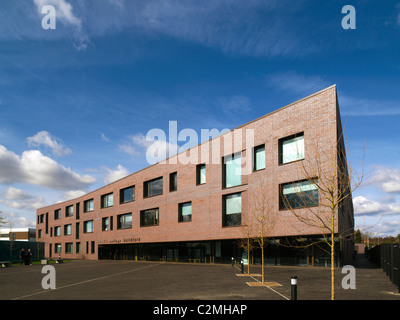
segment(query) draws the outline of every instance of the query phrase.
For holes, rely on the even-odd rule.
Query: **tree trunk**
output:
[[[334,237],[334,233],[331,233],[331,300],[335,300],[335,272],[334,268],[335,256],[334,248],[335,244]]]

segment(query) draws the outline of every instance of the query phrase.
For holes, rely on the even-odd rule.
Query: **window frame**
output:
[[[206,163],[203,163],[196,165],[196,185],[201,185],[206,184],[207,180],[207,168]],[[205,174],[204,177],[204,182],[201,181],[201,172],[204,167]]]
[[[148,198],[160,195],[164,194],[163,193],[163,176],[160,176],[160,177],[149,180],[143,182],[143,198]],[[155,194],[154,193],[154,187],[151,188],[152,193],[151,191],[149,194],[149,186],[153,186],[151,185],[157,181],[161,181],[161,193]]]
[[[226,194],[222,195],[222,227],[237,227],[242,225],[242,207],[243,209],[242,202],[242,193],[244,192],[236,192],[234,193]],[[227,208],[226,203],[228,201],[226,201],[229,196],[233,196],[234,195],[240,195],[240,200],[241,204],[240,213],[233,213],[227,214],[226,211]],[[237,219],[238,223],[232,224],[228,223],[227,219],[228,217],[227,216],[231,215],[231,214],[236,216],[240,214],[240,219]]]
[[[306,208],[314,207],[318,207],[319,205],[319,195],[318,182],[318,178],[316,177],[317,178],[298,180],[296,181],[279,184],[279,211],[287,211]],[[305,205],[292,207],[292,205],[288,206],[283,199],[284,195],[283,194],[283,187],[287,185],[290,185],[295,186],[293,185],[308,181],[309,181],[311,186],[316,186],[315,189],[317,192],[317,202],[313,204],[307,204]],[[301,191],[299,192],[303,192],[305,191]]]
[[[186,201],[188,202],[179,203],[178,206],[178,221],[179,223],[190,222],[192,221],[192,211],[193,207],[192,206],[192,202],[190,201]],[[186,204],[190,204],[190,215],[190,219],[185,220],[184,217],[189,215],[183,215],[182,213],[184,205],[188,205]]]
[[[173,192],[177,191],[177,182],[178,176],[177,178],[177,173],[176,171],[169,174],[169,192]]]
[[[298,162],[296,161],[301,161],[305,159],[305,144],[304,131],[302,131],[295,134],[290,135],[279,139],[278,142],[278,165],[285,165],[291,163]],[[292,140],[299,137],[303,137],[303,156],[302,158],[298,158],[294,160],[283,162],[283,144],[285,141]]]
[[[65,217],[73,217],[74,211],[74,205],[68,205],[70,206],[66,206],[65,211]],[[69,208],[70,210],[72,207],[72,212],[70,212]]]
[[[72,235],[72,224],[65,224],[64,227],[64,236],[67,236]]]
[[[94,220],[87,220],[83,222],[83,233],[86,234],[90,233],[94,233]],[[92,230],[91,231],[87,231],[87,227],[90,222],[92,226]]]
[[[101,195],[101,207],[102,209],[106,208],[113,207],[114,204],[113,193],[112,191],[111,193],[109,193]],[[112,197],[112,204],[110,204],[108,203],[109,201],[108,200],[111,195]],[[106,202],[105,204],[105,200],[107,200],[107,203]]]
[[[241,163],[242,155],[242,151],[241,151],[222,157],[222,187],[223,189],[227,189],[240,186],[242,185],[242,161]],[[227,176],[226,172],[227,168],[227,158],[230,158],[231,161],[236,160],[237,157],[240,157],[240,183],[235,185],[227,186]]]
[[[253,148],[253,171],[257,172],[258,171],[264,170],[266,167],[265,147],[265,144],[261,144]],[[264,156],[263,167],[258,169],[257,168],[257,159],[256,155],[258,150],[261,150],[259,149],[264,149]]]
[[[123,204],[135,201],[135,185],[133,185],[128,187],[120,189],[120,199],[119,203],[122,204]],[[126,200],[125,197],[125,191],[128,191],[126,190],[131,190],[130,195],[131,193],[131,198],[130,200]]]
[[[110,229],[110,221],[109,217],[103,217],[102,220],[102,231],[109,231]],[[105,223],[106,222],[108,223]]]
[[[126,213],[117,215],[117,230],[133,229],[132,228],[133,220],[132,222],[133,215],[132,217],[132,212],[128,213]],[[126,216],[130,216],[130,225],[126,226],[126,221],[122,224],[121,220]]]
[[[158,226],[159,224],[159,209],[157,206],[156,208],[152,208],[143,210],[140,211],[140,227],[145,227]],[[153,219],[155,223],[153,224],[145,224],[145,219],[144,215],[147,214],[145,213],[152,210],[156,210],[155,218]]]
[[[54,220],[58,220],[61,219],[61,209],[58,209],[54,210]]]
[[[83,205],[84,209],[83,207],[83,212],[85,213],[94,211],[94,199],[92,198],[93,199],[84,200]],[[93,209],[89,210],[88,209],[87,203],[88,204],[90,204],[88,203],[92,203],[92,206],[88,208],[90,209],[91,208]]]

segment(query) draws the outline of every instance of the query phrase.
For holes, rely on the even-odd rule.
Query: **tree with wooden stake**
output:
[[[245,217],[243,220],[244,224],[242,224],[242,227],[244,231],[245,238],[237,239],[237,244],[239,248],[243,248],[247,253],[247,262],[248,260],[247,267],[247,273],[250,277],[250,265],[251,253],[253,250],[257,245],[255,241],[251,236],[251,230],[250,225],[246,224]]]
[[[352,192],[361,186],[363,179],[363,169],[361,176],[351,166],[350,161],[346,161],[345,144],[341,128],[340,127],[336,143],[330,149],[325,145],[319,145],[319,141],[324,141],[317,138],[308,141],[307,156],[296,162],[298,174],[303,178],[295,182],[280,185],[280,209],[290,211],[297,219],[300,225],[315,230],[319,230],[323,238],[322,242],[328,244],[331,266],[331,299],[335,300],[335,288],[334,284],[335,278],[334,268],[335,264],[335,240],[339,239],[344,241],[353,237],[354,233],[354,221],[353,214],[347,214],[347,210],[353,210],[352,203]],[[304,153],[304,149],[300,151]]]
[[[278,217],[276,208],[268,197],[268,188],[270,187],[265,179],[261,179],[253,188],[249,189],[249,217],[252,221],[249,224],[253,230],[252,234],[256,235],[255,236],[254,240],[261,251],[262,281],[263,286],[265,282],[264,261],[264,249],[268,243],[268,239],[271,238],[274,229],[277,222]]]

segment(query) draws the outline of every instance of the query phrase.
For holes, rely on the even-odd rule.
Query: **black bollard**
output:
[[[231,258],[232,262],[232,267],[234,267],[234,257]]]
[[[241,261],[241,272],[243,275],[244,271],[244,264],[242,259]]]
[[[291,300],[297,300],[297,276],[292,276],[291,279]]]

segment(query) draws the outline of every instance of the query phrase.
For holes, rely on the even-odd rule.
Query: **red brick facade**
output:
[[[312,148],[318,143],[319,151],[328,155],[338,138],[341,128],[337,102],[336,87],[333,86],[257,119],[216,138],[192,148],[185,153],[172,157],[161,163],[155,164],[78,198],[38,209],[37,218],[38,241],[45,241],[45,255],[54,257],[59,255],[72,258],[98,259],[98,246],[103,244],[156,243],[234,239],[245,238],[245,224],[254,224],[250,218],[250,192],[259,185],[260,179],[266,179],[265,192],[274,212],[278,217],[275,227],[268,236],[277,237],[299,235],[315,235],[323,233],[320,229],[301,224],[289,210],[279,210],[279,184],[305,179],[299,171],[299,164],[302,160],[279,165],[279,139],[304,131],[304,145],[305,161],[313,152]],[[222,157],[240,151],[243,159],[253,152],[252,147],[246,147],[246,134],[252,133],[248,129],[254,129],[254,147],[265,143],[265,169],[242,175],[241,185],[229,188],[223,188]],[[242,196],[242,219],[241,226],[224,227],[222,222],[223,202],[223,195],[239,192]],[[163,194],[145,198],[143,192],[144,182],[163,176]],[[140,226],[140,211],[159,207],[159,218],[158,225],[150,226]],[[178,222],[178,203],[192,202],[192,215],[190,222]],[[135,186],[135,201],[120,204],[120,190],[130,186]],[[132,213],[132,227],[128,229],[117,229],[117,215]],[[206,162],[206,184],[196,184],[196,165]],[[242,145],[239,143],[230,150],[226,148],[227,137],[236,133],[242,133]],[[113,192],[113,207],[101,208],[101,196]],[[184,165],[178,158],[197,151],[199,160]],[[177,172],[177,191],[169,191],[169,177],[172,172]],[[113,230],[102,231],[102,221],[104,217],[112,218]],[[84,212],[84,202],[88,199],[94,199],[94,211]],[[347,210],[345,220],[337,225],[352,224],[353,210]],[[93,233],[83,233],[85,221],[93,220]],[[66,217],[66,207],[73,205],[73,215]],[[61,218],[54,220],[55,212],[61,208]],[[71,234],[65,235],[65,225],[71,225]],[[66,243],[72,243],[71,253],[66,253]],[[55,236],[55,227],[60,227],[60,236]],[[61,253],[56,252],[56,245],[61,248]],[[79,219],[77,215],[77,204],[79,204]],[[297,211],[306,213],[306,208]],[[78,248],[80,242],[80,253],[76,252]],[[206,150],[210,156],[206,159]],[[328,164],[325,172],[329,172]],[[342,214],[337,218],[342,220]],[[80,233],[77,237],[77,227]]]

